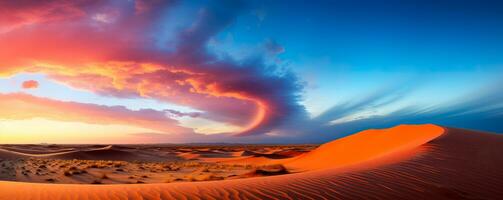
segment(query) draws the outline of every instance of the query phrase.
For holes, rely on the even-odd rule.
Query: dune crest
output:
[[[353,167],[363,162],[375,165],[381,164],[385,161],[400,159],[401,155],[410,151],[442,135],[446,131],[442,127],[431,124],[423,125],[401,125],[385,129],[372,129],[359,132],[324,144],[309,152],[296,157],[281,159],[273,159],[270,157],[245,152],[241,153],[244,157],[225,159],[216,159],[216,161],[224,163],[263,165],[273,165],[280,164],[284,165],[291,171],[297,172],[308,171],[330,168],[338,168]],[[387,157],[387,159],[381,159],[379,158]]]
[[[405,151],[411,150],[432,140],[438,137],[444,133],[444,129],[442,127],[430,124],[424,125],[401,125],[386,129],[373,129],[367,130],[342,138],[327,143],[308,153],[286,162],[285,165],[289,168],[304,171],[327,168],[333,168],[354,165],[358,163],[365,162],[389,155],[401,153]]]

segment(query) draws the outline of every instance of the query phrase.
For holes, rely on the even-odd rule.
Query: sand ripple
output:
[[[399,161],[375,167],[368,167],[345,169],[326,169],[287,175],[233,180],[184,183],[129,185],[73,185],[39,184],[8,182],[0,182],[0,199],[4,200],[27,199],[49,199],[53,200],[86,199],[223,199],[440,199],[500,199],[503,195],[503,159],[501,155],[503,147],[503,136],[449,128],[445,134],[415,149],[414,155]]]

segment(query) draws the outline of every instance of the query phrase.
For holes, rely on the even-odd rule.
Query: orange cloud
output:
[[[179,126],[177,121],[168,117],[165,112],[148,109],[144,109],[136,111],[130,110],[122,106],[105,106],[72,102],[59,101],[46,98],[42,98],[20,93],[12,94],[0,94],[0,119],[13,120],[20,120],[38,118],[53,120],[75,122],[81,122],[93,124],[108,124],[131,125],[149,129],[165,133],[177,134],[188,133],[192,133],[191,129]]]
[[[29,81],[24,81],[22,84],[22,88],[25,89],[35,89],[39,87],[39,82],[35,80],[27,80]]]

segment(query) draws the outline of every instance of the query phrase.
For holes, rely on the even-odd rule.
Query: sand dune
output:
[[[69,152],[61,154],[49,156],[48,157],[56,159],[72,159],[93,160],[133,160],[137,157],[139,157],[135,154],[130,152],[117,149],[113,148],[113,146],[106,146],[108,147],[99,148],[90,150]]]
[[[18,148],[0,147],[0,159],[6,159],[27,158],[31,157],[38,158],[59,159],[66,160],[78,159],[79,160],[102,160],[125,161],[164,161],[168,159],[171,160],[177,160],[175,155],[170,156],[168,155],[152,154],[144,153],[139,150],[135,149],[130,149],[109,145],[109,146],[89,148],[84,148],[76,150],[70,149],[64,149],[46,152],[42,151],[32,150],[21,150]]]
[[[242,164],[266,165],[283,164],[291,171],[308,171],[327,168],[341,168],[355,165],[364,162],[372,161],[373,166],[383,162],[389,161],[391,159],[377,159],[393,154],[393,158],[405,153],[407,153],[421,145],[441,135],[445,131],[442,127],[431,125],[412,126],[408,125],[401,125],[389,129],[373,130],[368,130],[324,144],[312,151],[299,156],[286,159],[277,159],[288,157],[274,154],[261,154],[249,151],[245,151],[241,153],[241,157],[226,159],[214,160],[225,163]]]
[[[64,157],[68,155],[77,154],[80,152],[88,152],[97,151],[108,150],[113,146],[105,146],[107,147],[93,148],[95,149],[85,150],[81,150],[65,149],[50,151],[44,150],[42,151],[40,150],[24,149],[8,147],[0,147],[0,151],[10,155],[13,156],[14,154],[17,158],[38,157],[49,158],[53,158]]]
[[[7,150],[5,150],[0,148],[0,159],[12,159],[23,158],[27,156],[11,151]]]
[[[40,155],[57,153],[70,152],[76,149],[71,148],[57,149],[52,150],[44,149],[39,149],[27,148],[11,147],[5,146],[0,148],[9,151],[31,155]]]
[[[376,159],[392,154],[409,151],[441,135],[445,131],[442,127],[431,125],[414,126],[406,125],[401,125],[389,129],[375,130],[368,130],[327,143],[310,152],[285,163],[287,167],[303,171],[326,168],[341,167],[352,165]]]
[[[65,185],[0,182],[1,200],[23,199],[190,199],[440,199],[500,199],[503,195],[503,156],[503,136],[452,128],[443,128],[432,125],[421,125],[419,126],[402,126],[380,131],[372,130],[363,132],[325,144],[317,149],[298,158],[288,159],[286,165],[294,168],[312,171],[278,176],[231,180],[185,183],[130,185]]]

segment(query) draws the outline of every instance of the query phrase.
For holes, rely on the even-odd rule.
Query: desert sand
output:
[[[147,183],[168,183],[172,182],[221,180],[276,175],[289,173],[281,164],[274,165],[266,163],[262,165],[255,163],[249,164],[220,162],[218,160],[262,158],[269,162],[276,160],[281,161],[317,147],[312,145],[286,145],[267,146],[263,145],[243,146],[229,146],[213,145],[209,146],[195,145],[187,146],[165,145],[48,145],[1,145],[0,150],[0,180],[39,183],[70,184],[124,184]]]
[[[125,156],[148,164],[159,160],[180,159],[184,162],[195,161],[211,166],[234,166],[225,171],[240,174],[223,180],[213,180],[189,182],[185,181],[176,181],[168,183],[136,184],[103,184],[33,183],[9,181],[0,181],[0,199],[10,200],[15,199],[427,199],[498,199],[503,197],[503,136],[499,135],[433,125],[402,125],[388,129],[365,131],[327,143],[313,150],[308,147],[297,148],[285,147],[263,147],[235,149],[198,148],[197,152],[192,148],[177,147],[172,152],[160,148],[157,154],[152,155],[151,151],[137,151],[130,147],[113,146],[67,147],[61,146],[51,151],[35,154],[29,151],[21,152],[14,147],[2,147],[0,154],[3,163],[24,162],[30,161],[32,165],[51,158],[58,163],[69,163],[86,161],[91,163],[78,164],[87,166],[93,162],[105,162],[101,159],[124,159],[123,153],[135,153]],[[6,166],[3,170],[14,174],[3,173],[5,177],[12,177],[16,180],[22,175],[12,166]],[[131,160],[112,161],[110,169],[116,169],[115,164],[124,162],[126,167],[132,167]],[[73,154],[79,155],[78,160],[73,160]],[[110,174],[112,180],[116,174]],[[245,167],[240,172],[238,167]],[[176,163],[180,161],[169,160]]]

